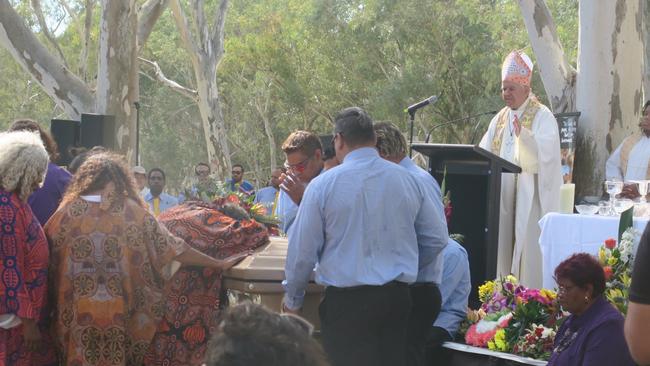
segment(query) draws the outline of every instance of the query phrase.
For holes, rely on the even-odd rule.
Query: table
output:
[[[574,253],[584,252],[597,255],[599,249],[606,239],[611,238],[618,239],[619,216],[608,216],[548,213],[539,222],[541,233],[539,241],[543,263],[543,288],[555,289],[556,284],[553,278],[553,272],[560,263]],[[635,247],[648,222],[648,218],[642,218],[634,217],[634,227],[640,235],[636,238]]]
[[[454,366],[515,366],[528,365],[541,366],[548,365],[546,361],[537,360],[506,353],[492,351],[488,349],[475,347],[459,343],[451,342],[445,342],[442,346],[444,353],[441,361],[436,364],[442,364]]]

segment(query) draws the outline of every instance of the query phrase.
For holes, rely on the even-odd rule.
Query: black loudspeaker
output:
[[[60,157],[58,163],[56,164],[68,166],[73,157],[69,154],[69,148],[79,146],[80,136],[80,121],[53,119],[50,126],[50,133],[58,146]]]
[[[90,149],[96,146],[102,146],[110,150],[114,150],[117,146],[115,142],[115,125],[114,116],[110,115],[86,114],[82,114],[80,128],[80,145]]]

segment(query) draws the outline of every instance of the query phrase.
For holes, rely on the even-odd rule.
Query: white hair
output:
[[[33,191],[37,184],[41,185],[44,179],[49,159],[48,154],[38,133],[26,131],[16,131],[0,133],[0,186],[3,190],[17,193],[22,201],[26,201],[29,196]]]

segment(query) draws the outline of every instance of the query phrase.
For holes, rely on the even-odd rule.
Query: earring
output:
[[[589,297],[587,296],[584,297],[585,303],[588,303],[589,301]]]

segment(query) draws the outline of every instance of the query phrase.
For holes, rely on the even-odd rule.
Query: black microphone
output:
[[[434,126],[428,131],[425,139],[425,143],[428,143],[432,132],[437,128],[463,121],[469,120],[473,118],[479,117],[485,115],[495,114],[499,111],[487,111],[489,112],[484,112],[477,114],[465,117],[459,118],[444,122]]]
[[[434,95],[433,96],[414,104],[410,106],[406,109],[403,111],[412,115],[419,109],[420,109],[430,104],[434,103],[438,100],[438,96]]]

